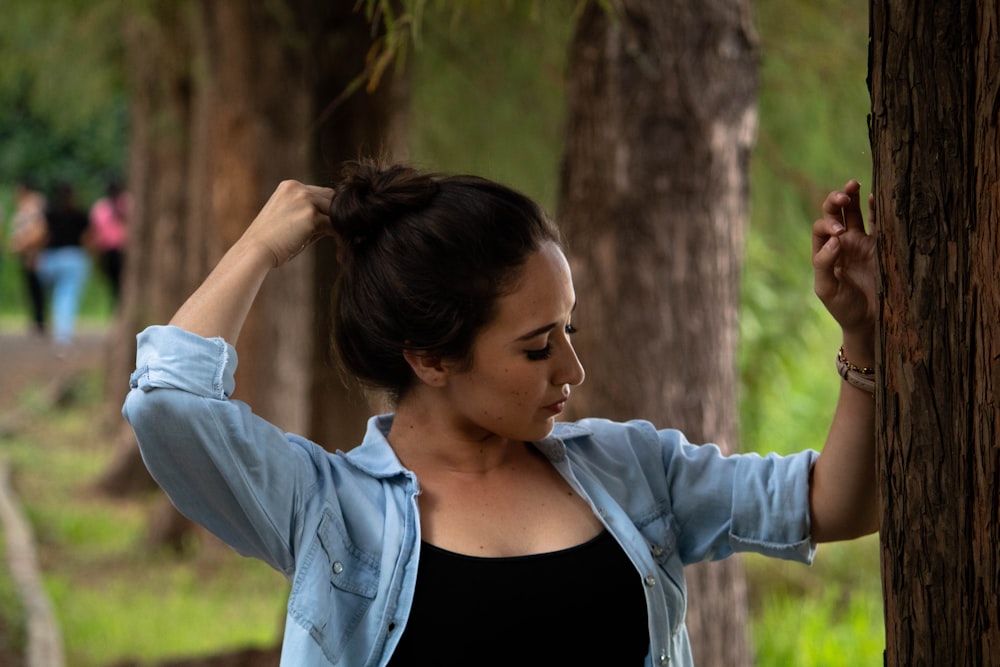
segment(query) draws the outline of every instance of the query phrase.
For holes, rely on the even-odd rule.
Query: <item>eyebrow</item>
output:
[[[526,341],[548,332],[556,328],[558,323],[553,322],[526,333],[515,340],[515,342],[521,342]],[[571,310],[571,314],[575,311],[577,305],[575,301]]]
[[[556,327],[556,323],[551,323],[529,332],[524,335],[517,338],[515,342],[526,341],[548,332],[552,330]]]

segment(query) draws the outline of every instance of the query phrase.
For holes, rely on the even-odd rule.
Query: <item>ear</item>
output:
[[[403,350],[403,355],[416,377],[425,384],[434,387],[442,387],[447,383],[448,367],[439,356],[420,350]]]

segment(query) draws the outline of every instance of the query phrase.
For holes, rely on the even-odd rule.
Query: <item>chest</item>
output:
[[[508,557],[557,551],[587,542],[601,531],[602,525],[586,500],[578,495],[554,469],[547,466],[534,470],[523,470],[487,479],[457,479],[432,475],[428,479],[421,478],[421,493],[418,499],[423,541],[453,552],[480,557]]]

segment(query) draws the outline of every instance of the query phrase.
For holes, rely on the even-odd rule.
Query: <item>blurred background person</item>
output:
[[[46,202],[44,196],[36,190],[28,179],[22,179],[14,187],[14,201],[15,207],[12,218],[10,244],[11,251],[17,256],[20,263],[28,300],[33,328],[36,333],[44,335],[46,331],[46,319],[44,291],[37,270],[38,255],[46,246],[48,239],[48,227],[45,215]]]
[[[99,268],[108,279],[114,306],[118,304],[120,295],[121,275],[124,259],[124,252],[127,235],[127,226],[131,202],[130,197],[117,179],[111,179],[106,186],[105,195],[96,201],[91,208],[89,213],[90,233],[89,241],[92,249],[96,254]]]
[[[48,230],[48,240],[44,249],[39,253],[37,269],[43,285],[51,291],[52,338],[60,350],[63,354],[74,339],[77,317],[82,297],[91,269],[91,259],[86,246],[89,223],[88,213],[76,204],[73,187],[65,182],[58,185],[45,210]]]

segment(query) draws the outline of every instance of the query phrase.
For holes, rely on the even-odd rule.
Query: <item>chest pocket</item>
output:
[[[337,662],[370,608],[378,590],[379,562],[375,555],[358,549],[351,541],[343,525],[331,511],[327,510],[320,523],[317,536],[308,548],[305,558],[297,569],[289,601],[289,615],[306,629],[332,663]]]

